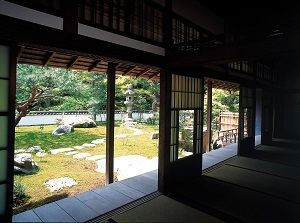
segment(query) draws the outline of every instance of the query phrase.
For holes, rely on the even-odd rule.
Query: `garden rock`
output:
[[[34,146],[32,147],[31,147],[27,149],[26,148],[26,152],[30,152],[28,153],[40,151],[42,149],[41,146]]]
[[[151,139],[158,139],[159,137],[159,132],[152,132],[150,138]]]
[[[74,132],[74,127],[71,125],[61,125],[57,127],[52,133],[54,135],[59,135],[68,134],[72,132]]]
[[[71,125],[75,128],[90,128],[95,127],[97,126],[95,121],[93,119],[86,117],[70,117],[72,118],[67,118],[63,119],[64,126],[65,125]]]
[[[14,157],[14,173],[17,174],[32,174],[37,172],[41,169],[40,168],[37,163],[33,160],[32,155],[29,153],[22,153],[20,154],[16,154]]]

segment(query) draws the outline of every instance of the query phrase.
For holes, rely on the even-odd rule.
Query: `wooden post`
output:
[[[210,151],[210,144],[212,136],[211,135],[211,131],[212,107],[212,81],[209,80],[207,83],[207,124],[206,122],[207,127],[207,131],[206,138],[207,136],[206,142],[207,140],[205,151],[208,152]]]
[[[171,123],[171,116],[170,118],[171,110],[171,100],[172,74],[169,69],[161,69],[160,74],[160,99],[159,122],[159,152],[158,181],[158,190],[161,192],[165,192],[168,185],[169,179],[168,181],[170,162],[170,145]],[[172,45],[172,0],[165,0],[164,21],[164,25],[163,30],[164,34],[165,52],[166,56],[171,55]]]
[[[107,73],[107,111],[106,132],[106,184],[108,184],[113,183],[114,165],[113,160],[114,162],[114,124],[115,102],[115,78],[116,68],[117,64],[109,62],[108,64]]]
[[[63,29],[64,31],[77,34],[78,32],[78,21],[77,23],[78,17],[78,4],[77,0],[64,0],[62,4],[63,4],[64,11],[63,24]]]
[[[159,113],[160,111],[159,118],[159,152],[158,181],[158,190],[161,192],[165,192],[168,182],[167,178],[169,173],[170,157],[170,144],[171,122],[171,116],[170,118],[171,110],[171,73],[164,69],[165,70],[161,70],[160,79],[160,108]]]

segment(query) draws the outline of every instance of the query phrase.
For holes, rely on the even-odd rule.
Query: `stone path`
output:
[[[150,160],[145,157],[138,155],[130,155],[126,156],[118,157],[114,158],[114,172],[118,172],[118,180],[124,179],[144,173],[158,168],[158,161],[157,157]],[[105,173],[105,168],[106,162],[105,158],[106,156],[102,154],[92,155],[88,153],[78,151],[83,150],[86,148],[95,147],[99,145],[105,144],[106,139],[104,138],[94,140],[90,143],[85,143],[79,146],[75,146],[72,148],[61,148],[49,150],[51,154],[65,153],[65,155],[70,156],[72,155],[72,158],[77,159],[86,158],[84,159],[94,161],[98,164],[98,168],[94,171]],[[114,136],[117,139],[125,138],[131,135],[136,135],[145,134],[141,130],[131,127],[127,127],[135,132],[131,134],[120,134]]]

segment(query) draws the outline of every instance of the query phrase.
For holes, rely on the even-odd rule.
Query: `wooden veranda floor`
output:
[[[101,216],[139,199],[154,193],[158,191],[158,171],[154,170],[140,175],[117,182],[89,191],[48,204],[13,216],[13,222],[84,222],[89,221],[97,217]],[[231,144],[231,145],[203,154],[203,164],[202,169],[204,170],[216,164],[237,155],[237,144]]]

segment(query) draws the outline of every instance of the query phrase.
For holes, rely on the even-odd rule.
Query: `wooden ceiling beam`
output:
[[[100,64],[102,60],[96,60],[92,66],[87,70],[90,72],[94,71],[92,70],[94,69]]]
[[[137,75],[136,74],[136,78],[137,78],[146,74],[152,70],[153,69],[146,69],[144,70],[140,73]]]
[[[20,59],[25,48],[24,46],[21,46],[17,57],[17,64],[19,60]]]
[[[78,55],[77,58],[76,56],[72,62],[71,62],[67,68],[67,70],[70,70],[72,67],[80,58]]]
[[[126,76],[127,75],[133,71],[138,67],[135,66],[133,67],[132,67],[125,71],[122,75],[122,76]]]
[[[150,76],[149,75],[149,80],[157,76],[160,72],[159,70],[158,72],[156,72]]]
[[[47,59],[43,65],[43,67],[47,67],[52,58],[54,57],[55,53],[56,52],[51,52],[53,53],[50,53]]]

